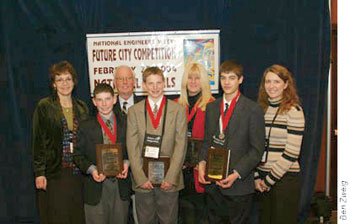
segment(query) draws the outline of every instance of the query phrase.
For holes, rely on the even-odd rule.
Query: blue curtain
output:
[[[256,101],[261,75],[265,68],[276,63],[282,64],[291,70],[295,78],[306,119],[306,127],[301,158],[303,181],[300,215],[300,223],[308,217],[310,203],[316,179],[321,140],[321,133],[326,112],[326,98],[330,51],[330,20],[327,0],[315,1],[304,0],[290,1],[272,0],[268,1],[248,0],[199,0],[189,1],[183,0],[171,1],[103,0],[99,1],[91,0],[66,1],[62,0],[1,0],[0,5],[0,117],[0,199],[0,223],[37,223],[38,218],[35,202],[34,180],[32,171],[30,142],[32,114],[39,99],[49,94],[48,67],[52,64],[62,60],[68,60],[73,64],[79,75],[79,82],[74,93],[90,105],[86,45],[85,35],[89,33],[99,33],[178,30],[221,29],[221,61],[232,58],[239,60],[244,66],[244,81],[242,89],[245,95]]]

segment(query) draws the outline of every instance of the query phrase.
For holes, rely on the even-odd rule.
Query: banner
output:
[[[131,67],[136,77],[135,88],[136,95],[144,95],[145,91],[142,88],[142,73],[147,67],[156,66],[163,70],[165,78],[165,94],[169,95],[174,94],[180,94],[181,88],[181,81],[185,64],[189,62],[196,62],[202,64],[207,70],[212,93],[218,93],[219,86],[218,82],[219,64],[219,49],[220,45],[219,40],[219,30],[202,30],[198,31],[176,31],[154,32],[119,33],[105,34],[86,34],[90,85],[91,96],[95,86],[100,83],[107,83],[113,86],[113,81],[114,71],[117,66],[124,65]]]

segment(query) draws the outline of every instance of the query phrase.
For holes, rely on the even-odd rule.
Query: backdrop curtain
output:
[[[0,223],[38,223],[38,217],[36,205],[30,142],[32,115],[38,100],[49,94],[48,67],[52,64],[62,60],[68,60],[73,64],[79,75],[79,82],[75,90],[75,95],[84,100],[91,106],[89,94],[88,71],[85,35],[89,33],[103,33],[178,30],[221,29],[221,44],[220,53],[221,61],[233,58],[241,61],[244,66],[244,80],[241,92],[256,101],[260,80],[264,69],[273,64],[278,63],[284,65],[293,73],[302,102],[306,119],[306,128],[300,160],[303,178],[300,217],[300,224],[309,216],[309,206],[316,179],[321,140],[321,134],[327,106],[326,100],[330,51],[330,20],[327,0],[313,1],[304,0],[294,1],[222,0],[164,1],[110,0],[98,1],[92,0],[76,1],[54,0],[50,1],[42,0],[1,0],[0,5],[1,15],[0,26],[0,137]]]

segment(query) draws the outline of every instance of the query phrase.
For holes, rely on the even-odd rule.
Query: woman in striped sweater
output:
[[[300,184],[300,168],[298,159],[300,154],[305,123],[303,111],[300,105],[293,78],[290,72],[284,67],[280,65],[273,65],[268,68],[264,72],[259,91],[259,103],[263,108],[265,112],[265,126],[266,132],[265,151],[264,155],[255,175],[255,185],[257,190],[262,193],[259,196],[260,207],[259,212],[259,219],[261,224],[297,223],[298,212],[299,208]]]

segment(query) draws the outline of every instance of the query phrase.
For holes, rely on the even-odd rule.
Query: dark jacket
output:
[[[34,112],[33,119],[32,147],[33,159],[33,165],[35,177],[44,176],[49,179],[57,177],[60,173],[61,168],[62,156],[63,128],[62,123],[63,113],[57,96],[50,96],[40,100]],[[83,120],[87,119],[89,115],[88,108],[86,104],[83,101],[73,98],[73,109],[78,123]]]
[[[96,165],[96,144],[103,144],[103,134],[99,123],[96,116],[95,116],[81,123],[78,130],[77,139],[77,146],[73,157],[74,161],[81,170],[86,173],[88,169],[91,165]],[[84,202],[90,205],[96,205],[99,203],[102,193],[102,183],[95,182],[90,174],[85,177],[84,184]],[[125,135],[124,122],[126,122],[121,119],[121,115],[117,113],[116,115],[117,119],[117,142],[122,144],[123,150],[123,158],[124,160],[128,158],[125,146]],[[122,200],[127,200],[130,198],[131,188],[131,181],[129,176],[125,179],[118,179],[118,183],[120,196]]]
[[[232,196],[249,194],[255,192],[254,181],[254,170],[261,158],[264,150],[264,141],[265,129],[263,112],[260,106],[256,103],[247,98],[241,94],[238,100],[225,132],[227,144],[227,149],[230,150],[229,174],[233,173],[235,169],[240,174],[241,178],[235,181],[230,188],[226,189],[220,188],[223,194]],[[208,103],[206,112],[205,137],[202,146],[200,161],[207,160],[207,150],[212,144],[212,135],[219,135],[219,121],[222,98],[220,98],[209,104]]]

